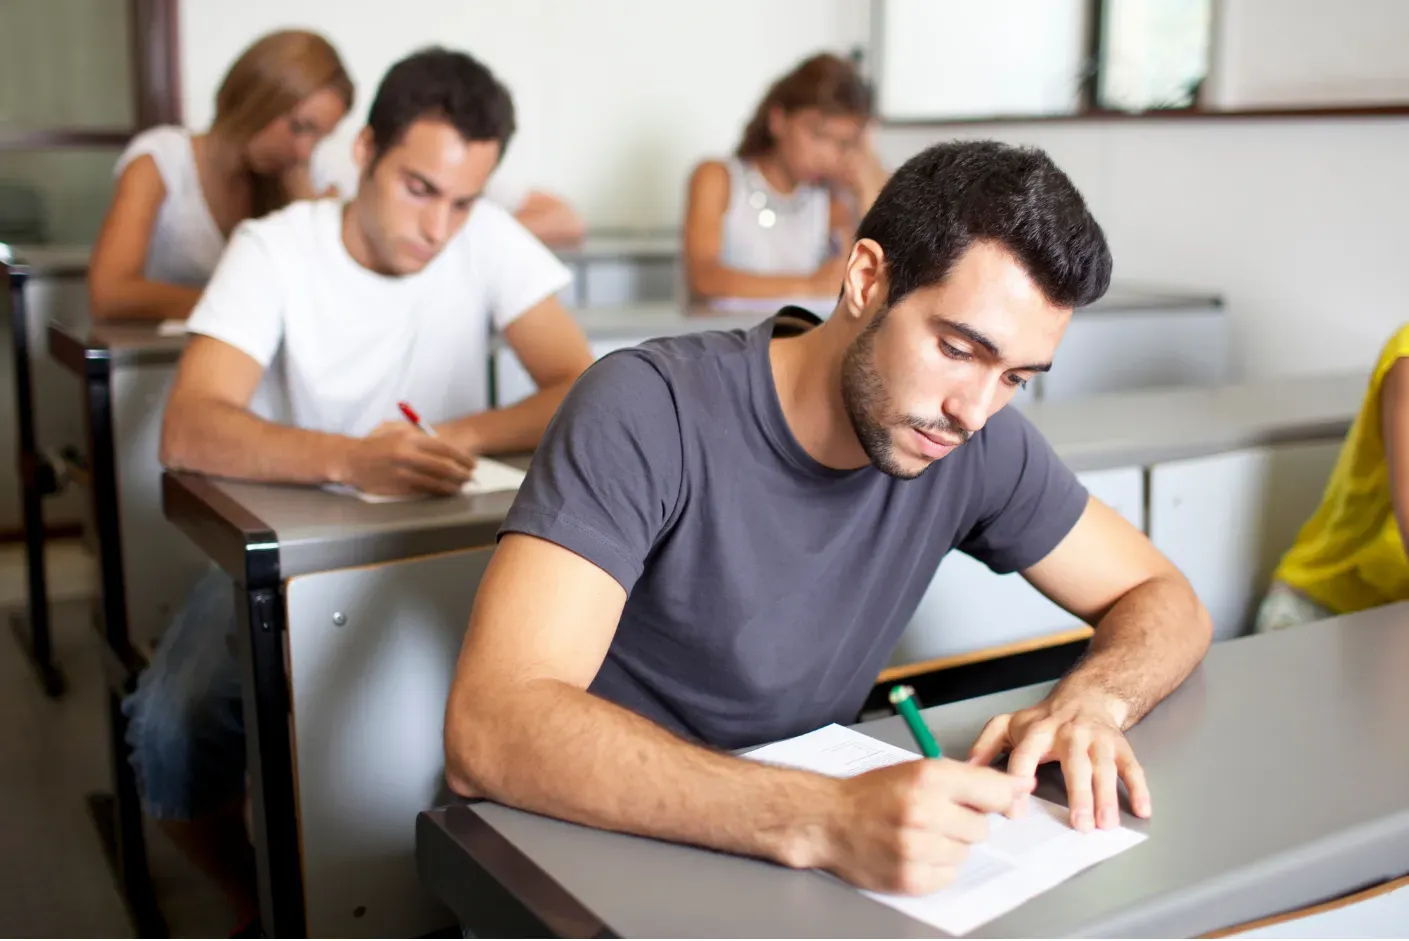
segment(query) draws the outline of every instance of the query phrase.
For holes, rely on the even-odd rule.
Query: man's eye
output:
[[[952,345],[947,342],[941,340],[940,343],[943,353],[950,358],[963,361],[971,358],[971,354],[966,351]]]

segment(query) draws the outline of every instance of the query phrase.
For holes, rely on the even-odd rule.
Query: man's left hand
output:
[[[1124,780],[1135,815],[1148,818],[1153,808],[1145,776],[1109,704],[1097,697],[1062,701],[1045,700],[1033,707],[990,719],[972,747],[969,762],[987,766],[1007,751],[1009,774],[1034,778],[1038,764],[1058,760],[1066,782],[1071,824],[1078,831],[1119,826],[1118,781]]]

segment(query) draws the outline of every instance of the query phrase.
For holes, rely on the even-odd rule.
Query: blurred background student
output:
[[[685,271],[691,294],[704,298],[816,297],[836,292],[853,230],[888,178],[870,146],[866,128],[872,116],[872,90],[848,61],[832,54],[819,54],[806,59],[774,83],[756,109],[732,158],[700,163],[690,178],[684,232]]]
[[[1320,505],[1301,530],[1294,545],[1282,558],[1256,617],[1254,631],[1265,632],[1321,620],[1409,599],[1409,558],[1406,554],[1405,534],[1409,532],[1409,327],[1406,323],[1386,342],[1369,380],[1366,394],[1329,478]]]
[[[88,283],[92,316],[104,319],[181,319],[189,315],[236,225],[249,218],[258,218],[296,199],[315,197],[308,165],[313,148],[334,128],[351,107],[355,88],[336,50],[321,35],[304,31],[281,31],[264,36],[247,48],[230,68],[217,93],[215,119],[205,134],[170,125],[151,128],[135,137],[117,162],[115,193],[92,252]]]

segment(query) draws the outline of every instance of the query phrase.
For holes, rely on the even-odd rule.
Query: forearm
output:
[[[690,291],[694,296],[704,298],[748,298],[799,297],[806,296],[813,292],[812,279],[807,275],[759,275],[724,266],[716,263],[691,266],[689,270]]]
[[[546,386],[519,402],[504,408],[490,410],[443,423],[437,432],[470,454],[497,454],[527,451],[536,448],[557,409],[571,388],[573,379]]]
[[[547,244],[567,244],[579,241],[585,233],[585,222],[570,209],[561,206],[540,207],[522,209],[516,215],[517,220],[536,237]]]
[[[1183,576],[1173,574],[1153,577],[1123,595],[1098,622],[1087,653],[1048,697],[1056,706],[1083,701],[1099,701],[1121,728],[1127,730],[1182,683],[1208,650],[1212,632],[1208,614]]]
[[[688,744],[635,714],[563,682],[542,679],[516,687],[485,690],[471,702],[452,701],[445,728],[448,784],[463,795],[486,797],[527,810],[591,826],[767,858],[793,867],[823,865],[826,821],[837,816],[838,789],[833,781],[816,775],[757,764]]]
[[[137,279],[90,291],[90,305],[93,318],[100,320],[185,320],[201,297],[201,289],[166,283]]]
[[[170,469],[257,481],[310,484],[338,482],[345,476],[346,458],[354,439],[269,422],[229,403],[211,400],[194,403],[173,402],[168,407],[163,430],[161,461]]]

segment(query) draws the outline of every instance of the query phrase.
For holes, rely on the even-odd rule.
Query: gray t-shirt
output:
[[[964,445],[911,481],[896,480],[871,467],[836,471],[809,457],[786,424],[772,378],[768,342],[797,318],[817,322],[801,310],[789,309],[749,331],[709,332],[657,340],[603,357],[578,380],[549,427],[502,529],[550,540],[599,566],[629,593],[615,636],[590,690],[687,737],[724,748],[744,747],[854,720],[945,554],[956,547],[1001,573],[1023,569],[1043,559],[1073,527],[1085,507],[1086,491],[1019,411],[1004,408]]]

